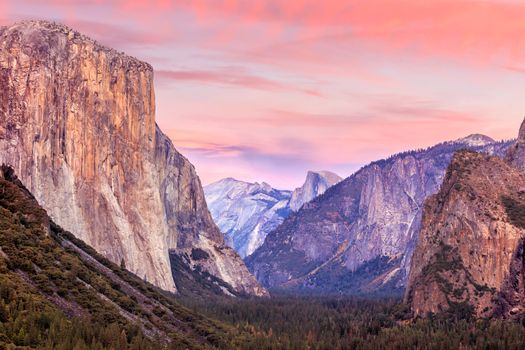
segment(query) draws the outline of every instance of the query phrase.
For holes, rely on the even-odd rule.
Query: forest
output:
[[[525,349],[525,319],[518,323],[490,320],[475,320],[470,309],[459,307],[448,312],[423,318],[413,319],[409,308],[398,298],[326,297],[275,295],[270,299],[247,299],[217,298],[212,302],[199,299],[186,299],[181,301],[193,310],[228,323],[255,336],[255,341],[246,348],[253,349],[437,349]]]

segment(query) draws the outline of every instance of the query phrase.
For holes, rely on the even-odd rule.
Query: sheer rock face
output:
[[[502,156],[510,143],[496,143],[489,138],[474,135],[454,142],[447,142],[426,150],[403,153],[382,161],[372,163],[329,189],[323,194],[304,206],[296,213],[291,214],[278,228],[269,234],[263,245],[244,261],[264,286],[288,288],[302,288],[333,292],[366,292],[405,286],[410,266],[411,256],[416,244],[420,225],[423,202],[428,196],[437,192],[442,181],[448,165],[455,151],[466,147]]]
[[[239,290],[252,294],[263,293],[238,256],[224,245],[223,238],[208,212],[200,182],[192,165],[176,151],[171,142],[156,125],[152,66],[100,45],[92,40],[63,26],[42,21],[29,21],[0,29],[0,162],[11,165],[24,183],[54,220],[116,263],[124,261],[127,268],[166,290],[176,291],[170,268],[168,251],[189,252],[192,247],[200,247],[210,253],[211,258],[198,263]]]
[[[523,215],[525,211],[525,174],[499,158],[462,150],[455,155],[449,167],[440,191],[425,202],[421,231],[418,244],[413,256],[406,297],[416,315],[446,310],[460,304],[469,303],[477,316],[497,316],[510,317],[522,312],[525,304],[523,242],[525,235]]]
[[[328,171],[318,171],[320,172],[308,171],[305,183],[300,187],[295,189],[292,194],[290,201],[289,206],[292,211],[296,211],[300,209],[302,205],[310,201],[319,195],[324,193],[328,188],[336,184],[343,179],[336,174]]]

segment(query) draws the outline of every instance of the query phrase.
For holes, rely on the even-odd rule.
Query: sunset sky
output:
[[[227,176],[249,181],[265,181],[278,188],[291,189],[301,184],[308,170],[332,170],[345,177],[364,164],[400,151],[427,146],[473,133],[482,133],[497,139],[514,137],[525,113],[525,0],[365,0],[289,0],[105,1],[101,0],[9,1],[0,0],[0,23],[6,25],[22,19],[48,19],[62,22],[104,43],[150,63],[154,66],[158,125],[172,138],[176,147],[194,164],[204,184]]]

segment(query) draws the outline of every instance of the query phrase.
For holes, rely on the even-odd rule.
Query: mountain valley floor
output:
[[[459,305],[445,313],[414,319],[407,305],[399,297],[390,297],[368,298],[343,296],[339,297],[328,297],[275,295],[271,298],[256,298],[248,299],[218,298],[213,301],[193,298],[180,301],[194,311],[235,326],[238,329],[252,334],[255,339],[247,348],[254,349],[454,349],[525,349],[525,318],[521,322],[475,319],[470,308]]]

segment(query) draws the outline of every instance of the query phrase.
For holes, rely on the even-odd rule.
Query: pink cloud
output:
[[[317,37],[319,41],[328,40],[344,43],[352,39],[357,39],[377,44],[387,50],[408,50],[425,54],[433,54],[460,57],[466,56],[479,62],[485,62],[505,54],[509,61],[516,61],[525,58],[525,43],[522,39],[525,28],[525,6],[517,2],[457,0],[402,0],[398,1],[384,0],[330,0],[324,1],[310,0],[284,1],[275,0],[257,1],[232,0],[224,1],[211,0],[177,1],[120,1],[121,9],[139,14],[146,9],[153,11],[185,11],[193,13],[202,23],[217,20],[228,20],[236,24],[238,35],[243,35],[243,29],[256,24],[263,24],[272,30],[261,33],[260,41],[265,42],[264,35],[271,35],[273,39],[284,38],[287,28],[296,27],[295,35],[297,39]],[[341,35],[334,35],[334,30],[338,30]],[[226,38],[232,38],[231,32]]]
[[[45,3],[35,0],[20,2],[0,0],[0,17],[41,16],[62,21],[105,44],[135,55],[144,55],[161,69],[156,72],[157,118],[163,129],[173,128],[178,131],[170,134],[176,145],[196,161],[200,172],[210,172],[220,166],[222,174],[234,175],[241,170],[253,175],[263,176],[264,171],[252,168],[255,162],[268,164],[266,173],[280,169],[295,158],[309,165],[363,163],[399,151],[428,145],[474,132],[485,132],[491,136],[509,137],[515,134],[510,121],[523,107],[520,86],[525,56],[525,6],[516,1],[474,0],[295,0],[220,0],[82,1],[51,0]]]
[[[5,19],[4,20],[4,16],[6,16],[8,7],[8,3],[7,0],[0,0],[0,24],[4,23]]]
[[[207,155],[214,155],[218,157],[237,157],[242,151],[243,147],[240,145],[232,143],[233,140],[222,137],[216,133],[208,133],[201,130],[197,131],[195,130],[173,129],[164,129],[164,131],[171,139],[179,150],[188,150]]]
[[[479,115],[469,112],[453,110],[441,107],[435,102],[418,99],[410,96],[392,95],[383,96],[367,95],[361,95],[354,97],[367,102],[359,111],[353,111],[346,113],[315,113],[276,109],[269,109],[262,113],[249,118],[229,116],[223,118],[233,124],[240,124],[249,129],[280,128],[305,129],[311,129],[315,132],[324,129],[331,129],[334,135],[340,132],[350,134],[362,127],[375,126],[379,129],[389,126],[394,129],[403,125],[410,125],[415,128],[420,128],[424,125],[431,125],[448,124],[462,127],[456,132],[463,132],[462,128],[469,127],[486,119],[486,115]],[[374,131],[371,135],[378,135]]]
[[[237,115],[222,115],[218,123],[225,124],[227,128],[211,127],[199,131],[187,129],[195,120],[179,120],[186,125],[167,132],[177,147],[195,163],[204,182],[208,183],[224,176],[243,176],[247,180],[264,180],[282,184],[301,180],[307,169],[340,169],[345,164],[365,164],[373,160],[386,157],[393,153],[432,145],[442,141],[463,137],[472,133],[485,131],[481,125],[486,125],[487,116],[479,114],[443,108],[434,104],[405,96],[390,96],[386,98],[373,98],[374,102],[360,112],[354,111],[347,114],[314,113],[283,110],[268,110],[249,117]],[[212,120],[219,117],[211,114],[209,123],[199,119],[198,125],[213,124]],[[285,180],[277,178],[276,172],[282,176],[292,176]]]
[[[486,115],[440,107],[433,103],[404,96],[391,96],[387,97],[372,97],[370,103],[361,109],[339,114],[331,113],[315,113],[273,109],[255,113],[249,117],[241,114],[229,115],[221,115],[219,122],[213,120],[218,117],[210,115],[209,120],[199,119],[199,125],[208,125],[208,130],[188,131],[189,125],[169,132],[175,144],[186,149],[198,150],[202,154],[213,154],[236,157],[241,147],[258,150],[267,154],[284,155],[301,159],[307,158],[310,162],[340,163],[350,160],[362,162],[387,155],[391,152],[431,145],[445,140],[462,137],[474,132],[484,132],[476,127],[489,119]],[[217,123],[232,126],[228,128],[220,128]],[[191,117],[191,124],[196,121]]]
[[[484,63],[503,59],[507,65],[525,60],[525,43],[522,39],[525,28],[525,5],[518,2],[489,0],[367,0],[328,0],[324,1],[310,0],[283,1],[277,0],[192,0],[153,0],[109,1],[105,0],[73,2],[62,0],[51,0],[49,6],[59,6],[66,10],[69,22],[81,17],[84,8],[100,7],[116,16],[123,14],[138,21],[144,26],[143,30],[134,31],[139,42],[159,43],[158,32],[173,36],[180,31],[184,32],[170,16],[185,14],[197,30],[211,31],[212,35],[204,36],[210,45],[219,45],[223,48],[233,44],[228,50],[251,51],[258,45],[263,47],[281,42],[296,42],[305,49],[296,54],[304,56],[319,54],[319,44],[346,45],[373,44],[379,50],[409,52],[413,55],[420,54],[438,55],[456,58],[466,58],[477,63]],[[79,25],[95,33],[103,32],[101,28],[78,21]],[[252,41],[244,40],[247,33],[258,39]],[[5,10],[6,0],[1,0],[0,9]],[[119,37],[110,30],[104,31],[112,36]],[[129,41],[129,35],[122,35],[122,40]],[[282,57],[283,53],[276,51],[271,53]],[[259,26],[265,28],[258,31],[254,30]],[[219,30],[215,30],[214,24],[218,24]],[[236,38],[243,38],[239,44]],[[33,0],[28,3],[39,3]]]
[[[85,20],[76,19],[74,20],[66,20],[65,23],[75,29],[84,33],[87,33],[94,38],[104,43],[105,45],[122,47],[129,45],[142,45],[165,44],[170,40],[165,34],[152,32],[153,31],[142,31],[135,29],[129,29],[121,25]]]
[[[506,68],[504,69],[514,72],[525,74],[525,68],[514,66],[506,66],[502,68]]]
[[[178,70],[159,70],[154,74],[161,79],[168,80],[195,81],[200,82],[236,86],[245,88],[274,91],[296,91],[313,96],[322,97],[321,93],[312,89],[306,89],[294,86],[274,80],[264,78],[249,74],[238,68],[229,68],[227,69],[212,71]]]

